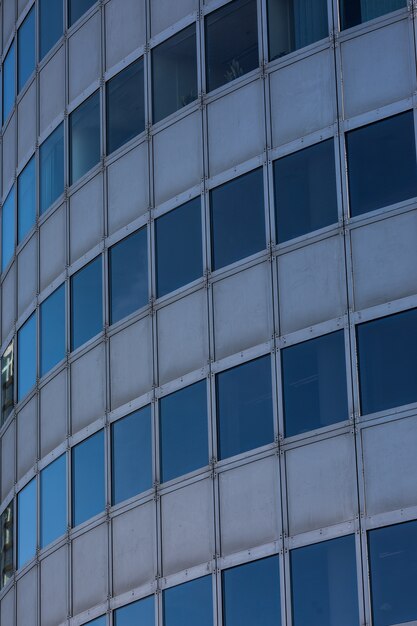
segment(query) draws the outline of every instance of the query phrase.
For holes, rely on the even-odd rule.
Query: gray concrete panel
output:
[[[73,608],[75,614],[83,611],[105,600],[107,596],[107,574],[108,552],[108,539],[107,524],[102,524],[76,538],[72,544],[72,574]]]
[[[104,347],[105,345],[101,344],[84,354],[71,364],[71,415],[72,433],[76,432],[96,419],[103,416],[106,406],[106,391],[105,370]]]
[[[42,134],[63,110],[65,105],[65,75],[64,66],[65,56],[64,47],[60,47],[54,55],[42,69],[40,72],[40,95],[39,104],[40,108],[39,115],[39,119],[40,133]]]
[[[17,416],[17,481],[35,464],[38,457],[37,442],[37,428],[38,424],[37,407],[37,403],[36,398],[32,398],[22,409]]]
[[[105,5],[106,35],[106,67],[110,68],[117,63],[144,44],[145,40],[146,19],[145,6],[145,0],[111,0]]]
[[[90,249],[94,247],[102,239],[103,233],[103,175],[99,173],[85,184],[70,197],[70,262],[72,263]]]
[[[1,441],[1,454],[0,458],[1,466],[1,499],[3,500],[8,494],[14,485],[15,479],[15,423],[12,421],[5,432],[3,434]]]
[[[198,10],[198,0],[176,0],[176,2],[172,2],[172,0],[151,0],[150,4],[151,16],[151,35],[153,36],[174,24],[184,17],[193,12]]]
[[[100,78],[101,61],[100,56],[100,44],[101,22],[99,13],[95,13],[92,17],[77,30],[69,39],[69,100],[70,102],[78,96],[92,83]]]
[[[24,575],[17,583],[17,626],[37,626],[37,607],[38,603],[37,596],[37,566],[34,566],[31,570]]]
[[[56,376],[43,386],[40,392],[40,439],[41,457],[43,457],[57,446],[65,439],[67,432],[67,371],[65,370]]]
[[[16,127],[16,114],[14,113],[11,118],[3,135],[2,163],[3,169],[3,190],[7,189],[13,180],[15,175],[16,167],[16,143],[15,139]]]
[[[65,621],[68,612],[67,603],[68,567],[67,548],[66,546],[54,552],[41,562],[40,575],[41,626],[54,626]]]
[[[21,315],[35,297],[37,292],[37,274],[38,270],[37,263],[37,233],[35,232],[23,249],[19,253],[17,262],[18,270],[18,315]]]
[[[65,269],[66,261],[66,207],[62,204],[40,227],[40,288],[43,289]]]
[[[26,92],[24,96],[20,101],[18,107],[18,163],[27,155],[34,150],[35,146],[37,129],[36,128],[36,82],[34,81]]]
[[[6,338],[11,330],[16,317],[16,263],[13,263],[8,272],[2,284],[1,291],[1,295],[2,297],[1,302],[2,320],[1,318],[2,326],[2,341]]]

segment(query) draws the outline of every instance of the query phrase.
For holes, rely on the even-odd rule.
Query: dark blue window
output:
[[[70,114],[69,123],[70,153],[70,184],[74,183],[98,163],[100,159],[100,93],[97,91],[87,99]]]
[[[64,358],[65,354],[65,285],[63,284],[44,301],[40,308],[40,340],[41,344],[40,351],[40,373],[42,377],[45,374]]]
[[[119,420],[112,425],[112,503],[117,504],[122,501],[130,498],[152,487],[152,444],[151,411],[150,406],[148,406]]]
[[[26,83],[28,79],[34,71],[35,67],[35,8],[33,7],[25,19],[18,31],[18,93]]]
[[[368,533],[371,584],[372,600],[372,620],[373,626],[381,626],[407,624],[417,620],[417,609],[415,583],[417,579],[417,522],[413,521],[373,530]]]
[[[355,539],[353,535],[347,536],[296,549],[290,552],[292,592],[292,608],[293,626],[359,626],[359,617],[355,546]]]
[[[40,548],[44,547],[65,533],[67,528],[67,511],[66,470],[66,456],[65,453],[41,471],[40,476]]]
[[[160,419],[160,444],[161,466],[161,478],[164,482],[195,470],[208,464],[208,434],[207,411],[207,390],[205,381],[201,381],[162,398],[159,405]]]
[[[211,191],[210,196],[212,237],[212,269],[218,269],[262,250],[266,247],[264,204],[263,175],[262,169],[258,169],[231,181]]]
[[[279,159],[274,164],[274,183],[277,241],[281,243],[337,222],[337,200],[334,143],[332,138]]]
[[[417,352],[417,308],[404,312],[374,320],[357,326],[361,409],[362,414],[372,413],[417,401],[417,362],[415,356]]]
[[[39,43],[40,49],[40,60],[44,57],[60,38],[63,34],[63,0],[39,0],[39,21],[40,39]]]
[[[3,64],[3,124],[7,119],[13,107],[15,99],[15,92],[16,88],[15,83],[15,45],[13,40]]]
[[[172,291],[201,277],[203,273],[202,247],[201,208],[201,198],[197,198],[162,216],[155,221],[156,253],[156,270],[157,296],[160,297]]]
[[[19,176],[17,186],[18,192],[17,199],[18,221],[18,243],[21,242],[34,225],[36,218],[36,178],[35,157],[32,157]]]
[[[376,18],[396,10],[407,7],[407,0],[384,0],[383,2],[372,0],[340,0],[340,9],[342,29],[350,28],[359,24]]]
[[[15,242],[15,188],[14,185],[12,189],[9,193],[2,207],[2,271],[4,271],[14,254]]]
[[[417,176],[416,153],[414,132],[413,111],[403,113],[374,123],[349,132],[346,136],[347,146],[350,210],[351,215],[355,216],[409,199],[417,195]],[[401,159],[397,158],[401,153]]]
[[[344,331],[339,331],[286,348],[282,352],[282,366],[285,432],[285,436],[291,436],[349,419],[348,410],[344,338]]]
[[[40,214],[44,213],[59,197],[64,192],[64,138],[63,123],[61,123],[42,144],[40,148]]]
[[[114,613],[114,626],[154,626],[155,618],[154,596],[148,597],[118,609]]]
[[[70,26],[74,24],[93,4],[98,0],[68,0],[69,18],[69,24]]]
[[[72,526],[80,524],[103,511],[105,506],[104,438],[104,432],[101,430],[81,443],[75,446],[72,450]]]
[[[209,14],[206,18],[205,40],[206,44],[206,64],[207,86],[209,92],[259,67],[258,46],[257,17],[256,0],[235,0],[225,6]]]
[[[168,589],[163,592],[163,612],[164,617],[163,622],[164,626],[213,626],[212,582],[210,576],[206,576],[187,583],[174,587]]]
[[[137,135],[144,131],[145,127],[144,90],[144,74],[143,59],[139,59],[123,70],[107,82],[106,88],[107,104],[107,154],[111,153]]]
[[[17,532],[18,537],[17,566],[19,570],[25,563],[35,556],[37,540],[37,531],[36,514],[37,510],[36,499],[37,490],[36,485],[36,479],[34,478],[18,493],[18,509]]]
[[[18,400],[22,399],[36,384],[37,363],[36,342],[36,315],[34,312],[29,319],[25,323],[18,332]]]
[[[71,280],[71,349],[74,350],[102,331],[103,323],[102,298],[102,266],[101,255],[74,275]]]
[[[277,555],[268,558],[259,560],[226,570],[222,572],[223,608],[223,626],[253,626],[257,624],[264,626],[280,626],[281,620],[279,574],[279,561]]]
[[[224,458],[245,452],[252,449],[274,442],[271,370],[270,356],[269,355],[233,368],[217,375],[217,410],[219,458]]]
[[[110,315],[112,324],[127,316],[147,304],[149,300],[148,289],[148,267],[147,244],[147,229],[143,228],[112,247],[110,251]]]
[[[153,106],[153,123],[157,122],[197,99],[197,61],[196,30],[195,23],[159,45],[152,50],[152,84]]]

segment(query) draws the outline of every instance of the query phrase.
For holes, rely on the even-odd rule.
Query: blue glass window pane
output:
[[[18,518],[17,522],[18,544],[18,569],[22,567],[28,560],[35,556],[36,551],[37,531],[36,515],[37,508],[36,501],[37,495],[36,480],[34,477],[26,487],[19,492],[18,497]]]
[[[153,122],[155,123],[196,100],[198,94],[197,79],[197,61],[196,30],[195,23],[152,49],[152,84],[153,106]]]
[[[13,522],[13,500],[11,500],[0,516],[0,589],[2,589],[12,577],[14,572],[14,535]]]
[[[100,158],[100,94],[98,90],[86,100],[76,109],[70,114],[69,123],[70,145],[70,184],[74,183],[85,174],[99,162]]]
[[[161,472],[162,481],[164,482],[195,470],[208,464],[207,390],[205,381],[202,381],[162,398],[159,403]]]
[[[69,24],[70,26],[74,24],[92,5],[98,0],[69,0],[68,4],[69,12]]]
[[[231,181],[211,191],[210,195],[212,242],[212,269],[218,269],[260,251],[266,247],[265,226],[263,176],[263,172],[260,168]]]
[[[235,0],[225,6],[209,14],[206,18],[205,40],[206,44],[206,70],[208,91],[215,89],[257,68],[259,64],[258,47],[257,16],[256,0]]]
[[[63,0],[39,0],[39,21],[40,39],[39,43],[40,49],[40,61],[44,57],[60,38],[63,34]]]
[[[67,507],[66,476],[66,456],[64,454],[40,472],[40,543],[41,549],[65,533],[67,528]]]
[[[149,300],[148,289],[147,231],[145,227],[126,238],[111,248],[109,256],[110,272],[110,315],[112,324],[134,312],[147,304]]]
[[[279,561],[277,556],[256,561],[226,570],[222,572],[223,602],[223,626],[253,626],[257,624],[264,626],[280,626],[281,618],[279,576]]]
[[[3,124],[7,119],[13,107],[15,99],[15,46],[13,41],[10,47],[4,62],[3,65]]]
[[[35,67],[35,10],[33,6],[18,31],[18,93],[26,83],[28,79],[34,71]]]
[[[382,2],[378,0],[340,0],[340,9],[342,29],[346,29],[397,10],[407,6],[407,0],[385,0]]]
[[[417,362],[415,356],[417,352],[417,308],[404,312],[371,321],[357,326],[361,410],[362,414],[372,413],[417,401]]]
[[[34,312],[31,316],[18,332],[18,400],[22,399],[36,384],[37,363],[36,342],[36,315]]]
[[[417,522],[413,521],[373,530],[368,533],[372,602],[372,620],[373,626],[385,626],[397,624],[407,624],[417,620],[417,609],[415,585],[417,578]]]
[[[152,487],[152,443],[151,412],[150,405],[112,424],[112,503],[117,504],[122,501],[130,498]]]
[[[64,138],[63,123],[61,123],[42,144],[40,148],[40,214],[44,213],[59,197],[64,192]]]
[[[309,45],[328,36],[328,23],[327,0],[314,0],[314,2],[307,2],[303,0],[268,0],[268,19],[269,53],[270,60],[280,58],[289,53]]]
[[[32,157],[18,178],[18,182],[17,186],[18,190],[17,202],[18,220],[18,243],[21,242],[34,225],[36,218],[36,178],[35,157]]]
[[[150,596],[141,600],[128,605],[119,609],[114,612],[114,626],[154,626],[155,618],[154,596]]]
[[[75,274],[71,280],[71,350],[74,350],[96,335],[102,330],[103,324],[102,299],[102,265],[101,256],[99,256],[85,267]]]
[[[202,249],[201,204],[201,198],[197,198],[162,216],[155,221],[156,255],[156,270],[157,296],[160,297],[174,290],[199,278],[203,272]]]
[[[65,285],[61,285],[57,290],[42,303],[40,310],[40,339],[41,343],[40,354],[40,361],[41,377],[45,374],[60,361],[64,358],[65,354]]]
[[[0,427],[5,422],[12,411],[14,406],[14,342],[12,341],[6,349],[1,358],[1,402]]]
[[[105,483],[104,460],[104,432],[101,430],[81,443],[75,446],[72,450],[72,525],[76,526],[103,511],[105,506]]]
[[[266,356],[225,371],[217,375],[217,410],[219,458],[223,459],[273,442],[274,438],[272,396],[272,389],[270,356]]]
[[[2,272],[6,267],[14,254],[15,240],[15,188],[13,187],[6,199],[2,208]]]
[[[211,576],[207,576],[192,581],[163,591],[163,607],[164,617],[163,622],[164,626],[213,626],[212,584]]]
[[[108,82],[106,86],[107,106],[107,154],[109,154],[145,130],[145,119],[144,70],[143,59],[139,59],[123,70]]]
[[[282,352],[282,365],[284,408],[285,436],[291,436],[326,426],[349,419],[348,410],[344,339],[343,330],[286,348]]]
[[[292,610],[294,626],[349,626],[360,626],[359,615],[355,547],[355,540],[353,535],[343,537],[293,550],[290,553],[292,592]]]
[[[107,623],[106,616],[102,616],[98,618],[87,623],[85,626],[106,626]]]
[[[417,175],[416,152],[413,115],[412,110],[371,124],[349,132],[346,136],[347,147],[350,211],[351,215],[355,216],[409,199],[417,195]],[[401,159],[397,158],[401,153]]]
[[[274,162],[274,181],[277,241],[280,243],[335,223],[338,220],[334,142],[330,139],[284,157]]]

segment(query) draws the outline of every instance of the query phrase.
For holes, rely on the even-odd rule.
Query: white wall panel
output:
[[[2,339],[4,340],[8,335],[12,328],[16,315],[16,263],[13,263],[8,272],[2,284],[1,293],[2,297],[1,299],[2,321]]]
[[[66,227],[66,210],[65,205],[61,205],[40,227],[40,290],[44,289],[49,283],[65,269],[66,259],[66,237],[65,233]]]
[[[41,458],[49,452],[65,439],[67,432],[67,369],[57,375],[45,385],[42,388],[40,392],[40,438]]]
[[[14,0],[5,0],[2,2],[3,8],[3,46],[7,43],[9,36],[12,34],[16,17],[16,5]],[[6,50],[3,51],[6,52]]]
[[[36,140],[36,81],[33,81],[31,85],[18,105],[18,162],[34,149]]]
[[[177,0],[174,2],[171,0],[151,0],[150,4],[151,16],[151,31],[152,37],[175,23],[187,15],[198,9],[198,0]]]
[[[41,562],[40,575],[41,622],[42,626],[55,626],[65,621],[68,612],[67,607],[67,586],[68,582],[67,567],[67,547],[63,547],[53,553]]]
[[[107,524],[102,524],[75,539],[72,544],[72,573],[73,607],[75,614],[83,611],[105,600],[107,596],[107,577],[108,549]]]
[[[42,69],[40,72],[40,91],[39,100],[40,108],[39,112],[40,128],[40,134],[44,131],[63,110],[65,105],[65,93],[64,48],[60,47],[54,55]]]
[[[13,421],[3,434],[1,441],[1,453],[0,457],[1,469],[1,500],[3,500],[12,488],[15,481],[15,424]]]
[[[37,234],[35,233],[24,247],[19,253],[17,262],[18,266],[18,314],[20,315],[29,305],[36,296],[37,288],[37,273],[38,269],[37,260]]]
[[[104,344],[100,345],[86,353],[71,364],[71,407],[72,433],[76,432],[96,419],[104,415],[106,401],[105,364],[105,355]]]
[[[70,197],[70,262],[72,263],[95,245],[102,239],[103,233],[103,175],[99,173],[85,184],[74,194]]]
[[[17,416],[17,481],[32,467],[33,467],[38,456],[37,445],[37,402],[36,398],[32,398],[22,409]]]
[[[144,44],[145,38],[146,21],[145,6],[145,0],[112,0],[105,5],[106,35],[106,67],[110,68],[128,55],[140,46]]]
[[[37,595],[37,568],[35,566],[20,579],[17,584],[17,626],[37,626],[37,608],[38,604]]]
[[[89,85],[100,77],[100,52],[101,54],[100,40],[101,24],[100,13],[95,13],[92,17],[77,30],[69,39],[69,100],[70,102],[84,91]]]
[[[0,605],[0,622],[7,625],[14,626],[15,622],[15,589],[13,586],[8,592],[2,599]]]

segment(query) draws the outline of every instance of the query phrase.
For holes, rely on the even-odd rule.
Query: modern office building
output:
[[[402,0],[1,0],[0,257],[1,261],[0,564],[0,622],[2,626],[390,626],[417,624],[417,319],[416,2]]]

